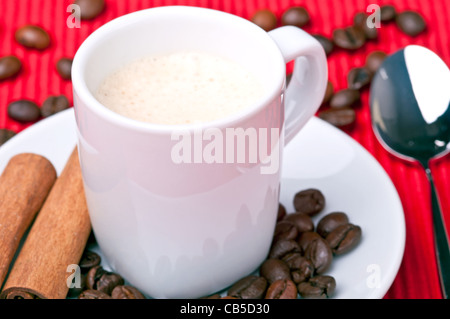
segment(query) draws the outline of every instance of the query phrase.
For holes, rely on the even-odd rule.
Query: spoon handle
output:
[[[436,191],[430,169],[426,168],[427,177],[430,183],[431,191],[432,206],[433,216],[433,220],[435,236],[435,244],[437,259],[442,290],[443,298],[448,299],[450,296],[450,250],[448,240],[448,235],[445,226]]]

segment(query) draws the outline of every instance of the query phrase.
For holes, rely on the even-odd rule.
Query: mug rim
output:
[[[279,48],[267,32],[252,22],[236,15],[222,11],[208,8],[189,6],[176,5],[172,6],[164,6],[145,9],[126,14],[116,18],[104,24],[88,36],[81,45],[74,56],[72,68],[72,81],[74,97],[82,101],[84,106],[101,118],[117,126],[137,131],[155,133],[171,133],[177,131],[189,131],[202,130],[213,127],[220,128],[233,127],[235,123],[245,120],[253,116],[260,111],[283,92],[284,82],[285,82],[286,64]],[[181,10],[194,14],[199,11],[203,14],[217,14],[232,20],[239,21],[247,26],[247,32],[254,32],[259,33],[266,39],[267,45],[272,46],[274,50],[273,63],[279,66],[278,76],[273,79],[274,83],[270,89],[265,91],[262,97],[251,105],[237,112],[221,118],[212,121],[187,124],[162,124],[146,122],[132,119],[111,110],[98,101],[89,89],[85,80],[83,70],[90,57],[90,53],[98,47],[99,40],[109,35],[122,25],[125,26],[131,22],[135,23],[144,19],[148,15],[153,14],[157,11],[175,12]],[[74,103],[75,112],[78,104]]]

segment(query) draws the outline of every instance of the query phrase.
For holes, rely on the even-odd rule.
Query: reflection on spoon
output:
[[[434,122],[445,113],[450,103],[450,74],[445,63],[433,52],[431,52],[427,49],[420,46],[407,46],[404,51],[405,60],[413,91],[424,120],[429,124]]]

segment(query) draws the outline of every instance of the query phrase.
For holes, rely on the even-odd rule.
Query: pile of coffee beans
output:
[[[68,294],[68,298],[89,299],[147,299],[139,290],[132,286],[126,285],[124,279],[117,273],[106,271],[101,265],[101,257],[96,253],[90,250],[86,249],[79,264],[81,275],[81,283],[80,287],[70,288]]]
[[[371,17],[364,12],[359,12],[354,16],[353,25],[342,28],[338,28],[334,30],[331,39],[319,34],[312,35],[317,38],[323,45],[326,53],[330,54],[333,50],[335,46],[347,50],[356,50],[364,46],[367,41],[378,39],[378,29],[375,27],[369,27],[367,20]],[[298,6],[293,6],[284,11],[279,22],[275,13],[268,9],[261,9],[256,11],[251,17],[251,21],[267,31],[271,31],[280,25],[292,25],[302,28],[309,24],[311,20],[308,12],[306,8]],[[395,22],[399,29],[407,35],[415,37],[425,31],[426,27],[426,20],[417,12],[409,10],[398,13],[395,7],[391,5],[385,5],[380,7],[380,23],[386,23]]]
[[[260,267],[258,275],[250,275],[239,280],[228,289],[226,298],[247,299],[283,299],[312,298],[330,298],[336,290],[336,280],[331,276],[326,274],[335,256],[342,255],[350,251],[358,245],[362,235],[362,231],[360,227],[351,223],[347,215],[342,212],[333,212],[323,216],[315,226],[312,217],[322,212],[325,206],[325,197],[320,190],[312,188],[300,191],[294,197],[293,202],[296,212],[287,214],[284,206],[280,202],[271,248],[267,258]],[[206,298],[222,298],[218,294]]]
[[[343,129],[352,128],[356,120],[356,109],[361,103],[361,91],[369,87],[371,81],[387,54],[380,51],[375,51],[369,55],[365,66],[357,67],[350,70],[347,76],[348,87],[335,93],[333,84],[329,81],[321,109],[318,113],[319,117],[333,125]],[[337,48],[349,51],[354,51],[360,49],[369,41],[377,40],[379,36],[378,29],[369,27],[367,22],[371,17],[364,12],[359,12],[354,16],[352,25],[334,30],[331,38],[318,34],[312,34],[322,45],[328,57]],[[280,23],[274,13],[266,9],[256,11],[250,20],[268,32],[280,25],[292,25],[302,28],[311,22],[310,16],[306,8],[297,6],[289,8],[283,12]],[[380,19],[382,24],[395,23],[399,29],[407,35],[414,37],[419,35],[426,30],[426,20],[417,12],[408,10],[399,13],[393,5],[385,5],[380,7]]]
[[[40,107],[36,102],[25,99],[10,102],[8,106],[8,115],[11,119],[21,123],[28,123],[37,121],[40,119],[45,118],[70,107],[70,103],[64,95],[52,96],[47,98]],[[34,50],[43,51],[50,47],[52,43],[50,35],[45,29],[40,26],[31,24],[27,24],[15,30],[14,37],[18,44],[29,50]],[[17,57],[13,55],[0,57],[0,82],[5,81],[12,80],[18,77],[24,66],[21,60]],[[74,3],[80,7],[81,19],[86,20],[92,20],[101,14],[105,8],[105,0],[74,0]],[[71,76],[72,58],[66,57],[60,57],[55,63],[55,67],[57,72],[63,80],[71,80]],[[15,132],[7,129],[0,129],[0,146],[2,145],[15,135]]]
[[[383,62],[387,55],[385,52],[379,51],[374,51],[367,56],[365,65],[360,67],[355,67],[350,70],[347,75],[347,88],[333,93],[333,84],[329,82],[323,102],[321,107],[322,109],[318,114],[319,117],[333,125],[342,128],[350,128],[355,123],[356,117],[356,113],[355,109],[361,104],[361,91],[368,88],[374,75]]]
[[[352,68],[347,75],[347,88],[340,90],[334,94],[333,89],[333,83],[329,83],[322,105],[322,110],[317,114],[320,118],[336,126],[344,129],[352,127],[356,120],[356,109],[361,103],[361,91],[369,87],[373,77],[387,55],[384,51],[374,51],[368,55],[364,66]],[[333,39],[328,39],[323,36],[319,39],[328,55],[332,52],[333,48],[337,47],[348,50],[354,50],[358,49],[364,45],[366,41],[374,40],[378,38],[378,32],[377,28],[369,28],[367,23],[368,15],[363,12],[359,12],[354,16],[353,25],[346,28],[338,29],[333,32]],[[381,23],[389,23],[395,21],[398,27],[406,34],[412,36],[417,36],[426,29],[426,24],[424,19],[419,13],[411,11],[405,11],[398,14],[395,8],[391,5],[385,5],[380,8]]]
[[[342,212],[333,212],[323,216],[315,226],[312,217],[322,213],[326,202],[325,197],[320,190],[312,188],[300,191],[295,194],[293,201],[295,212],[288,214],[284,206],[280,202],[277,214],[277,222],[275,227],[271,246],[267,259],[261,264],[258,275],[249,275],[239,280],[228,289],[226,297],[216,294],[204,298],[211,299],[285,299],[310,298],[328,298],[333,296],[336,288],[336,280],[331,276],[326,274],[335,256],[342,255],[350,251],[358,245],[362,235],[362,231],[360,227],[351,223],[347,215]],[[101,257],[96,253],[86,248],[79,264],[81,273],[81,287],[69,289],[68,298],[89,299],[144,299],[146,298],[137,288],[125,284],[125,280],[119,274],[105,270],[101,265]]]

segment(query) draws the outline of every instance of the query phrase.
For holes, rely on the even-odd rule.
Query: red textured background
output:
[[[107,8],[99,17],[92,21],[82,21],[80,29],[69,29],[65,23],[69,15],[66,8],[73,0],[0,0],[0,57],[12,54],[18,56],[23,62],[23,69],[19,76],[14,79],[0,82],[0,128],[7,128],[19,132],[28,126],[9,119],[7,115],[7,105],[13,100],[27,98],[41,104],[48,95],[64,94],[73,101],[71,81],[62,81],[55,69],[55,62],[63,56],[72,57],[84,39],[92,32],[106,22],[118,16],[141,9],[164,5],[180,4],[207,7],[224,11],[248,18],[258,9],[270,8],[280,17],[284,10],[293,5],[301,5],[307,8],[311,16],[311,22],[306,31],[330,36],[334,28],[350,25],[356,12],[365,11],[369,3],[386,4],[394,4],[399,11],[410,9],[419,11],[425,18],[428,24],[427,32],[415,38],[403,35],[394,24],[383,25],[379,32],[379,41],[370,42],[357,52],[336,51],[328,58],[330,79],[338,90],[347,86],[345,75],[352,67],[362,66],[368,53],[376,49],[391,53],[409,44],[418,44],[429,48],[441,56],[446,63],[450,66],[450,1],[446,0],[291,0],[270,1],[256,0],[251,1],[233,0],[192,0],[180,1],[122,0],[118,1],[106,0]],[[362,96],[363,102],[357,113],[357,126],[346,132],[374,155],[388,173],[396,186],[404,206],[407,231],[406,246],[403,262],[396,278],[385,298],[441,298],[435,259],[430,204],[429,188],[425,174],[417,164],[404,162],[388,154],[377,141],[371,129],[368,101],[369,93],[367,89]],[[14,30],[25,24],[37,24],[49,31],[52,39],[52,47],[42,52],[24,49],[14,41]],[[448,156],[437,161],[432,165],[433,173],[443,209],[445,213],[447,229],[450,230],[450,161]]]

